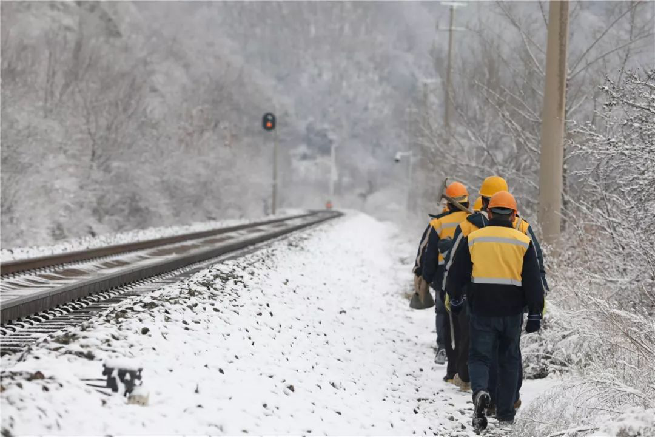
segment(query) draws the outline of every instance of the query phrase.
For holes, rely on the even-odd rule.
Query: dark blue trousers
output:
[[[437,334],[437,344],[438,348],[445,348],[448,360],[446,373],[452,377],[457,373],[457,357],[455,352],[452,348],[451,336],[456,334],[451,332],[450,321],[450,316],[445,307],[444,301],[440,297],[438,290],[435,297],[436,326]]]
[[[439,291],[437,291],[435,298],[435,314],[436,312],[435,322],[437,334],[437,347],[440,349],[446,349],[446,344],[448,340],[449,321],[448,317],[448,313],[442,300],[439,295]]]
[[[490,370],[494,358],[496,347],[498,352],[498,372],[496,410],[498,419],[509,420],[514,418],[515,412],[513,407],[517,386],[517,376],[521,365],[520,348],[520,338],[523,314],[521,313],[511,316],[496,317],[488,316],[482,316],[471,313],[470,318],[470,332],[469,371],[473,395],[482,390],[488,391],[489,387]]]
[[[450,326],[449,324],[448,313],[445,307],[445,294],[442,288],[442,282],[444,271],[444,266],[440,264],[437,268],[436,277],[430,285],[435,292],[435,323],[437,334],[437,347],[440,349],[448,349],[447,343],[450,342],[449,333]]]
[[[498,356],[497,345],[496,345],[494,354],[490,368],[489,379],[489,392],[491,397],[491,401],[494,406],[497,402],[498,380]],[[522,386],[523,376],[523,372],[522,357],[519,351],[519,355],[521,358],[521,363],[519,369],[516,392],[514,402],[520,399],[520,391]]]

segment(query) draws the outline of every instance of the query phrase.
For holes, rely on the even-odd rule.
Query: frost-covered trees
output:
[[[270,209],[271,139],[260,130],[261,114],[272,109],[279,114],[281,205],[320,207],[327,199],[331,143],[335,145],[339,179],[336,184],[341,206],[405,208],[406,166],[393,164],[394,153],[411,149],[426,158],[416,163],[411,192],[420,194],[415,210],[433,209],[437,184],[443,175],[464,179],[472,189],[489,173],[503,173],[516,188],[523,214],[534,220],[545,28],[545,3],[471,3],[459,12],[455,54],[453,136],[450,147],[445,147],[442,118],[447,32],[435,31],[435,19],[443,31],[449,9],[436,3],[280,2],[175,2],[10,2],[2,4],[2,240],[4,246],[44,243],[61,238],[147,226],[262,213]],[[579,122],[592,121],[600,96],[598,88],[606,73],[615,78],[622,65],[631,66],[648,52],[654,4],[645,2],[592,3],[573,2],[571,24],[570,118]],[[575,190],[576,157],[568,158],[567,186]]]
[[[652,230],[655,225],[655,196],[651,193],[655,182],[655,70],[622,72],[620,82],[608,79],[599,89],[599,110],[593,122],[572,126],[569,147],[571,157],[584,164],[570,175],[576,182],[570,191],[567,209],[568,226],[558,254],[552,258],[551,275],[554,287],[549,299],[557,310],[549,321],[549,330],[545,331],[539,347],[531,346],[528,361],[548,367],[575,370],[580,377],[567,383],[542,400],[541,408],[532,408],[516,435],[554,435],[562,430],[580,428],[581,432],[569,435],[590,435],[603,428],[603,414],[614,417],[635,407],[643,409],[655,409],[655,324],[655,240]],[[655,427],[652,417],[644,426],[651,430],[618,435],[648,435]]]
[[[72,236],[243,215],[261,214],[268,194],[268,180],[258,176],[269,167],[259,132],[246,126],[255,122],[270,99],[258,83],[245,78],[238,63],[219,52],[209,59],[200,55],[207,50],[206,41],[199,42],[194,53],[192,41],[178,41],[174,35],[161,32],[131,3],[25,3],[2,4],[2,246],[41,243]]]
[[[338,145],[339,191],[359,204],[358,194],[366,191],[374,178],[391,187],[395,180],[377,176],[393,167],[393,154],[406,146],[404,112],[418,71],[428,63],[426,54],[432,35],[433,21],[421,4],[250,2],[185,3],[12,2],[2,4],[2,246],[43,243],[62,238],[155,225],[180,224],[193,220],[259,214],[270,211],[271,153],[272,135],[264,136],[259,122],[264,111],[279,113],[281,206],[319,206],[325,203],[328,185],[330,152],[324,138]],[[423,29],[428,29],[430,38],[419,38]]]
[[[624,2],[609,3],[571,2],[565,165],[564,226],[561,245],[547,249],[547,264],[552,288],[548,298],[550,308],[542,335],[524,337],[524,356],[528,377],[542,377],[551,372],[569,371],[579,377],[537,401],[515,430],[514,435],[589,435],[599,430],[602,413],[615,417],[631,407],[655,409],[655,325],[655,240],[653,236],[655,201],[652,191],[655,181],[655,82],[654,3]],[[449,146],[442,120],[444,90],[431,87],[427,97],[415,101],[420,114],[413,120],[420,127],[413,132],[425,159],[419,177],[436,184],[437,175],[445,174],[465,181],[471,190],[478,188],[481,178],[496,173],[506,177],[519,202],[520,212],[538,227],[535,214],[538,197],[539,148],[547,10],[547,2],[513,3],[499,2],[493,5],[477,3],[482,18],[459,21],[468,31],[456,32],[455,69],[452,92],[454,112]],[[434,209],[434,189],[425,190],[421,210]],[[445,47],[436,47],[433,53],[439,67],[444,65]]]
[[[463,179],[472,187],[477,187],[482,179],[492,173],[504,174],[517,195],[523,214],[534,220],[537,205],[540,133],[547,27],[548,3],[542,2],[503,2],[470,4],[467,8],[473,8],[470,19],[460,18],[459,29],[466,29],[455,33],[454,72],[451,96],[455,114],[451,118],[453,134],[448,147],[441,114],[445,92],[433,89],[430,104],[419,103],[422,115],[419,119],[421,128],[414,133],[426,159],[427,166],[422,177],[428,179],[436,172]],[[655,4],[644,2],[616,2],[598,3],[577,1],[570,4],[568,66],[567,119],[583,123],[594,119],[601,95],[599,87],[608,76],[618,81],[623,80],[621,71],[654,62],[653,28],[655,17]],[[433,52],[440,77],[445,77],[446,47],[438,46]],[[574,171],[578,160],[569,156],[566,150],[567,170]],[[567,171],[566,187],[574,185],[573,176]]]

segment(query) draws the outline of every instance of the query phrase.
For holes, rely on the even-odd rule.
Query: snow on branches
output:
[[[652,230],[655,225],[653,188],[655,180],[655,70],[626,73],[622,82],[609,80],[600,88],[605,100],[594,122],[573,127],[568,146],[572,163],[571,185],[566,212],[569,224],[562,240],[563,249],[557,258],[551,257],[550,275],[553,289],[548,298],[554,308],[547,317],[548,327],[538,340],[542,347],[531,347],[544,357],[536,362],[551,371],[563,368],[573,369],[575,377],[542,399],[541,408],[524,412],[525,419],[517,429],[518,435],[584,435],[611,427],[602,424],[623,414],[655,408],[655,387],[652,383],[655,377],[655,246]],[[640,429],[653,429],[655,422],[651,420]],[[537,341],[531,338],[530,346]]]

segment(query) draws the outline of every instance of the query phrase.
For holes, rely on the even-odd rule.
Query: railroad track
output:
[[[179,281],[215,263],[241,256],[290,233],[338,217],[342,213],[327,211],[317,211],[305,214],[178,236],[19,261],[2,264],[2,281],[0,288],[1,323],[0,328],[0,353],[4,354],[18,352],[37,340],[64,328],[88,320],[98,313],[128,298],[160,288],[164,285]]]

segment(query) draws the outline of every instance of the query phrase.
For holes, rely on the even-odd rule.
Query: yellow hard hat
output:
[[[482,184],[480,189],[479,194],[484,197],[490,198],[496,193],[500,191],[508,191],[508,185],[506,181],[502,177],[496,176],[490,176],[485,179]]]
[[[480,196],[478,197],[477,197],[474,203],[473,208],[474,211],[481,211],[482,207],[482,197]]]

